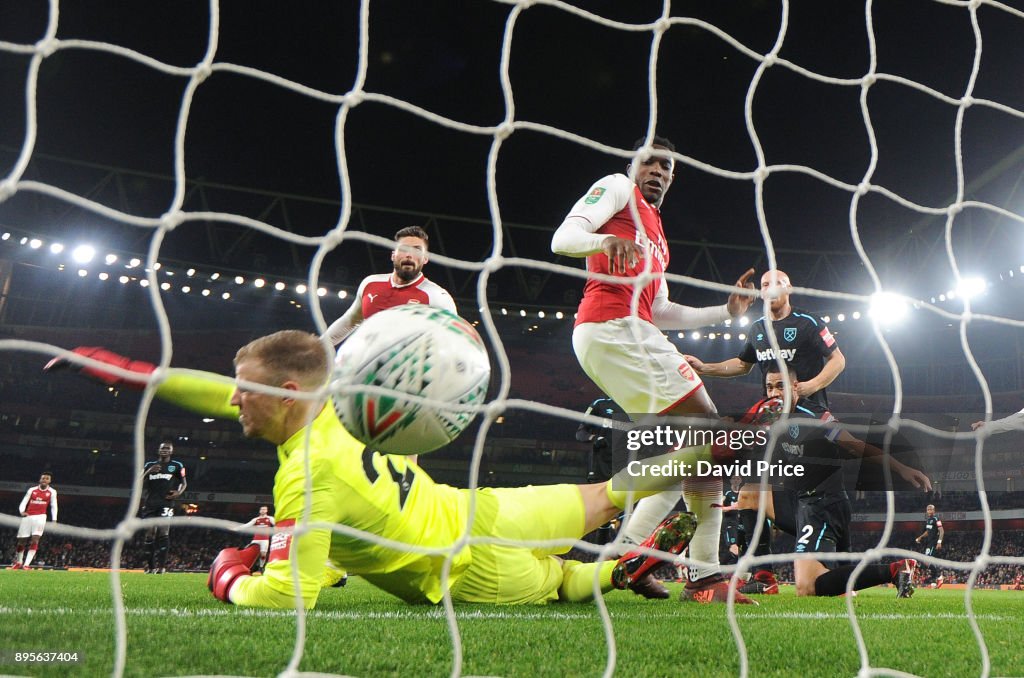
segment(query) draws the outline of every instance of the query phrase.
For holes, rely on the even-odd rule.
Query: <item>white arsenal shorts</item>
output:
[[[601,322],[582,323],[575,328],[573,334],[573,347],[579,362],[585,372],[598,387],[628,413],[663,413],[690,396],[704,386],[700,378],[677,349],[657,327],[646,321],[634,318],[620,318]]]
[[[46,514],[37,514],[23,517],[20,523],[17,538],[26,538],[30,536],[40,536],[43,534],[46,522]]]

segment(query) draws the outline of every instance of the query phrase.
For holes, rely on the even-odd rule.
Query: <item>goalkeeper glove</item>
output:
[[[229,596],[231,588],[240,578],[250,576],[252,568],[259,557],[260,551],[259,545],[251,544],[243,549],[232,547],[221,550],[211,566],[208,582],[208,587],[215,597],[225,602],[231,603]]]
[[[125,386],[138,390],[144,389],[145,383],[144,378],[151,374],[156,368],[154,364],[142,361],[133,360],[100,347],[83,347],[75,347],[71,352],[135,373],[139,375],[139,379],[118,376],[101,368],[76,364],[62,357],[58,357],[51,360],[45,365],[44,371],[54,371],[62,369],[72,369],[107,385],[116,387]]]

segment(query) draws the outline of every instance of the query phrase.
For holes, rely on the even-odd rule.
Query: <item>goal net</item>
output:
[[[204,619],[252,624],[253,644],[275,627],[289,642],[273,663],[194,663],[203,674],[398,672],[420,664],[427,673],[652,671],[648,650],[626,640],[647,613],[612,597],[564,610],[463,609],[447,594],[436,611],[381,609],[377,599],[341,590],[311,611],[257,614],[205,598],[200,576],[188,601],[168,602],[137,578],[146,531],[158,520],[138,518],[144,465],[162,439],[173,439],[196,473],[184,501],[198,512],[169,519],[184,569],[205,570],[221,545],[241,545],[260,529],[239,526],[272,498],[273,453],[244,442],[237,430],[209,428],[160,408],[154,394],[175,367],[230,373],[233,351],[257,335],[294,326],[321,333],[351,304],[362,276],[389,270],[394,230],[422,222],[432,238],[428,275],[450,291],[484,338],[494,366],[490,396],[475,425],[454,445],[420,462],[436,478],[471,488],[597,480],[588,444],[570,443],[578,425],[607,423],[583,411],[601,393],[578,369],[570,340],[573,316],[587,274],[578,261],[551,254],[551,234],[592,182],[636,162],[635,137],[673,139],[676,179],[661,211],[672,260],[665,277],[672,300],[692,307],[719,304],[745,269],[787,271],[797,305],[830,326],[847,366],[829,388],[834,415],[888,455],[909,451],[933,483],[933,493],[892,490],[890,473],[852,488],[851,550],[830,556],[833,566],[917,558],[929,579],[910,607],[864,607],[853,595],[827,609],[802,606],[789,588],[752,611],[730,602],[693,613],[674,598],[657,609],[676,674],[800,671],[800,660],[764,649],[794,640],[769,625],[843,621],[851,673],[909,675],[942,670],[919,659],[903,628],[925,637],[936,619],[958,624],[951,672],[1013,673],[1023,660],[999,610],[1013,593],[975,605],[980,589],[1011,589],[1024,581],[1018,453],[1011,433],[985,437],[970,426],[1020,409],[1019,282],[1024,275],[1019,182],[1024,146],[1016,142],[1024,115],[1017,74],[1024,13],[1018,2],[813,3],[559,2],[406,3],[382,0],[283,7],[235,2],[123,4],[51,1],[0,5],[4,127],[0,141],[0,343],[4,559],[15,549],[21,495],[49,465],[70,472],[53,478],[65,508],[40,541],[66,542],[69,555],[51,552],[39,562],[61,565],[90,550],[110,571],[103,601],[79,602],[72,580],[38,610],[0,603],[3,624],[52,629],[46,649],[67,649],[58,637],[85,614],[110,619],[109,657],[94,666],[118,676],[134,673],[157,626],[137,626],[144,617],[171,619],[184,638],[204,633]],[[102,345],[158,365],[140,397],[40,373],[42,364],[79,345]],[[347,663],[309,642],[326,623],[375,625],[375,635],[401,634],[402,663]],[[766,302],[758,299],[741,319],[668,333],[680,352],[714,363],[738,356]],[[758,369],[740,380],[703,379],[720,412],[743,411],[764,395]],[[791,575],[797,543],[721,566],[726,577],[774,564],[781,579]],[[572,546],[580,559],[615,559],[622,542],[607,535],[572,543],[528,542],[529,548]],[[923,555],[914,538],[924,529],[926,504],[935,504],[949,534],[946,547]],[[729,657],[704,651],[694,628],[715,617]],[[539,656],[502,658],[502,641],[526,630]],[[963,591],[956,614],[934,608],[929,588]],[[405,628],[408,619],[444,624],[448,652],[436,652],[437,635]],[[380,537],[331,524],[334,534],[387,544]],[[31,582],[0,570],[0,590]],[[776,356],[793,339],[768,330]],[[290,529],[299,536],[321,526],[306,517]],[[474,539],[468,534],[437,557],[450,557]],[[175,666],[143,666],[140,673],[177,673]]]

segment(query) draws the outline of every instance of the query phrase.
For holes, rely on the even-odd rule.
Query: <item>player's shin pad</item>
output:
[[[165,534],[157,535],[154,562],[154,566],[158,568],[165,568],[169,549],[169,535]]]
[[[837,596],[846,593],[848,580],[857,566],[853,565],[846,565],[824,572],[815,579],[815,596]],[[859,590],[895,581],[898,574],[889,564],[872,564],[863,568],[860,574],[852,587],[853,590]]]

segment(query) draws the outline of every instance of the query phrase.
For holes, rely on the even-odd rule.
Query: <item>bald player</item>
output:
[[[734,377],[748,374],[756,363],[761,369],[763,380],[769,369],[777,369],[779,356],[796,373],[797,383],[796,395],[828,409],[827,388],[845,368],[845,359],[836,341],[824,321],[814,314],[792,306],[790,302],[791,283],[788,275],[780,270],[770,270],[763,274],[761,281],[761,297],[770,303],[768,315],[760,318],[751,325],[747,341],[738,357],[716,363],[705,363],[692,355],[686,358],[700,376]],[[778,355],[771,342],[766,318],[770,318],[779,348]]]
[[[760,282],[761,296],[768,304],[768,313],[751,324],[746,343],[738,356],[718,363],[705,363],[693,356],[685,356],[699,376],[732,377],[749,374],[755,363],[760,367],[762,385],[769,372],[778,372],[780,358],[795,378],[793,399],[800,399],[824,410],[830,410],[826,389],[845,368],[845,358],[824,321],[817,316],[792,306],[790,302],[791,283],[788,274],[775,268],[764,273]],[[771,592],[779,591],[771,565],[766,564],[753,576]],[[757,511],[747,506],[739,511],[739,521],[747,535],[754,533]],[[766,523],[754,555],[763,555],[771,552],[771,529]],[[769,318],[778,346],[778,352],[771,344],[768,324]]]

